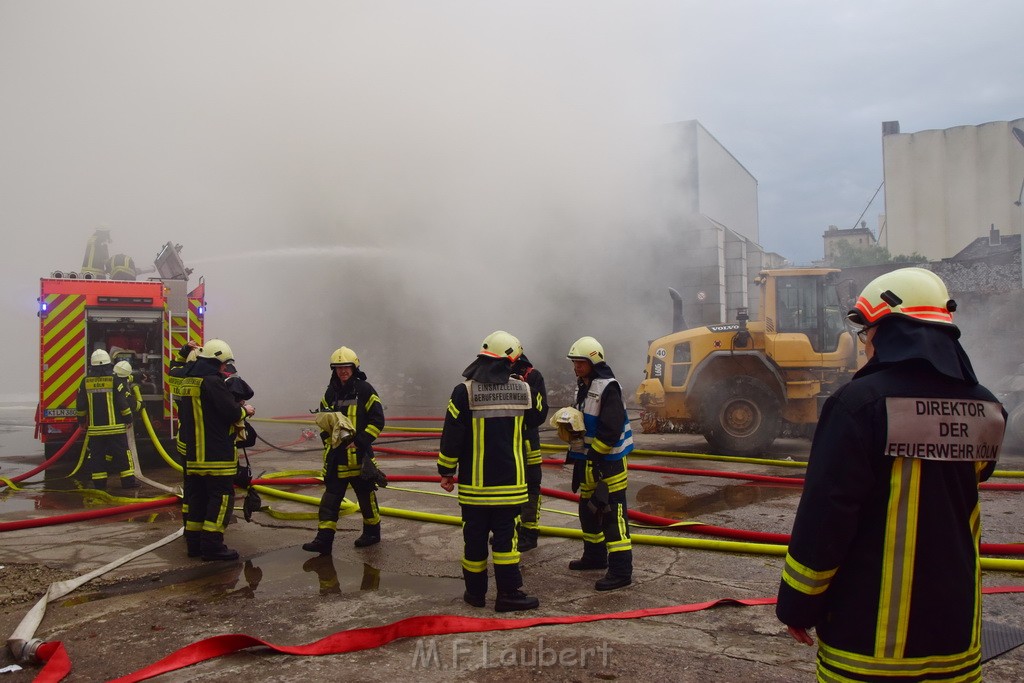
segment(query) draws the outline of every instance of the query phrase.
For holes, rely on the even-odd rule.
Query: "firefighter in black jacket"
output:
[[[539,600],[522,592],[517,531],[520,509],[528,500],[525,472],[525,431],[537,427],[541,420],[537,399],[526,382],[511,378],[512,364],[521,354],[521,346],[515,336],[503,331],[496,331],[484,339],[476,360],[462,373],[466,381],[455,386],[448,404],[441,439],[438,466],[442,489],[453,491],[455,475],[459,475],[458,496],[462,511],[464,546],[462,565],[465,586],[464,601],[476,607],[484,607],[487,588],[488,539],[491,544],[497,590],[495,610],[501,612],[533,609],[539,605]]]
[[[359,368],[359,358],[353,350],[343,346],[332,353],[331,360],[332,375],[320,405],[320,412],[339,412],[344,414],[354,428],[354,439],[333,449],[329,436],[324,433],[324,477],[325,490],[320,502],[318,532],[312,541],[301,546],[305,550],[322,554],[331,554],[341,505],[350,483],[357,498],[363,520],[362,534],[353,542],[356,547],[372,546],[380,541],[380,517],[376,494],[377,484],[372,476],[366,476],[367,471],[376,472],[376,466],[371,445],[384,428],[385,418],[382,403],[376,391]]]
[[[812,445],[803,494],[797,511],[775,611],[796,641],[812,645],[811,627],[818,631],[818,680],[857,681],[981,680],[980,506],[977,485],[994,471],[1006,416],[993,394],[978,383],[951,316],[956,307],[941,279],[927,269],[905,268],[877,277],[862,292],[849,318],[860,330],[868,360],[851,381],[826,400]]]
[[[520,551],[526,551],[536,548],[538,544],[541,498],[540,493],[542,478],[542,457],[539,426],[526,429],[525,435],[527,452],[526,457],[526,478],[528,501],[521,509],[521,521],[518,531],[519,541],[518,546]],[[543,376],[522,353],[512,366],[513,377],[527,382],[530,387],[535,406],[540,415],[541,422],[545,421],[548,411],[546,388]]]
[[[199,554],[204,561],[237,560],[238,553],[224,545],[224,533],[234,502],[234,480],[238,467],[235,445],[234,425],[255,412],[250,404],[239,405],[224,378],[235,373],[234,360],[230,347],[223,340],[213,339],[205,342],[197,351],[197,358],[179,382],[179,430],[185,450],[184,474],[188,511],[185,528],[185,537],[190,557]]]
[[[106,490],[108,463],[120,468],[122,488],[134,488],[138,486],[128,452],[127,430],[132,422],[132,412],[121,387],[122,383],[114,374],[110,356],[105,350],[97,349],[91,354],[88,374],[81,380],[76,400],[78,422],[87,429],[88,445],[88,466],[92,487],[99,490]]]

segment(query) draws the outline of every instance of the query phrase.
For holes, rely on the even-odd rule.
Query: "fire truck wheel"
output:
[[[702,434],[713,448],[725,455],[752,456],[762,455],[780,433],[780,406],[778,396],[762,382],[750,377],[737,377],[718,384],[711,388],[702,402],[701,419]]]

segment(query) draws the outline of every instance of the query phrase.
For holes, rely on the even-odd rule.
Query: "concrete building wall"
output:
[[[905,134],[893,133],[883,135],[883,160],[885,183],[885,228],[880,241],[893,255],[919,253],[932,260],[951,257],[974,239],[987,234],[992,225],[1004,234],[1020,234],[1024,220],[1024,208],[1016,205],[1024,179],[1024,143],[1012,134],[1015,127],[1024,130],[1024,118],[1006,122],[998,122]]]
[[[670,153],[670,199],[662,204],[677,216],[667,221],[680,231],[673,240],[680,252],[681,269],[667,285],[676,288],[683,298],[684,312],[688,327],[734,320],[738,308],[754,309],[760,302],[751,302],[751,281],[764,263],[763,251],[757,242],[759,236],[756,180],[720,142],[696,121],[683,121],[666,126]]]
[[[757,181],[728,150],[704,128],[695,122],[699,187],[699,210],[701,214],[721,224],[751,242],[759,243],[757,192]]]

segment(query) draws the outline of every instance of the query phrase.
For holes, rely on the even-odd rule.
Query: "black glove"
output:
[[[250,487],[245,497],[243,504],[243,516],[246,522],[250,522],[252,517],[253,513],[262,509],[262,501],[258,493]]]
[[[573,493],[577,493],[582,483],[585,464],[581,465],[580,461],[576,460],[574,465],[572,475],[571,489]]]
[[[371,453],[364,456],[361,465],[360,478],[365,481],[373,485],[375,490],[379,487],[386,487],[388,483],[387,477],[375,464]]]
[[[596,483],[594,491],[588,501],[588,508],[596,515],[603,515],[609,508],[609,491],[608,486],[604,479],[599,479]]]

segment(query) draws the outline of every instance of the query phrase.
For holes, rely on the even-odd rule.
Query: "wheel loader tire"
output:
[[[780,433],[780,406],[778,397],[761,381],[748,377],[738,377],[712,387],[702,402],[701,417],[702,434],[711,446],[721,454],[743,456],[761,456]]]

